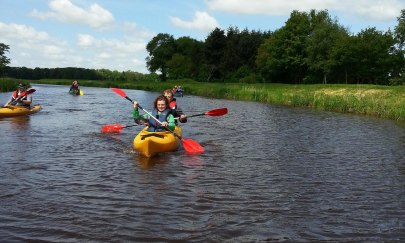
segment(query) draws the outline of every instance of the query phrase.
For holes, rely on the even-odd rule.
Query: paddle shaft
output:
[[[126,128],[136,126],[138,126],[138,124],[133,124],[135,125],[130,125],[124,126],[121,128]]]
[[[189,118],[198,116],[202,116],[206,114],[204,113],[200,114],[199,114],[187,116],[184,118]],[[178,120],[181,118],[179,117],[174,118],[177,120]]]
[[[199,116],[203,116],[207,114],[204,113],[200,113],[202,114],[198,114],[187,116],[185,117],[188,118]]]
[[[209,115],[210,116],[221,116],[227,114],[228,111],[227,108],[221,108],[212,110],[199,114],[198,114],[187,116],[185,117],[187,118],[199,116]],[[174,119],[178,119],[180,118],[176,118]]]

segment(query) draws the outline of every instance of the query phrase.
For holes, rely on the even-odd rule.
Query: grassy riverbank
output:
[[[79,81],[79,86],[104,87],[116,87],[128,89],[135,89],[151,91],[161,91],[165,89],[171,88],[175,85],[180,85],[184,87],[185,95],[195,95],[208,97],[261,102],[271,104],[314,108],[319,110],[370,115],[402,122],[405,122],[405,86],[351,85],[298,85],[276,84],[247,84],[225,83],[202,83],[190,81],[171,81],[163,83],[159,82],[139,82],[135,83],[123,82],[97,81]],[[37,80],[32,83],[70,85],[73,80]]]

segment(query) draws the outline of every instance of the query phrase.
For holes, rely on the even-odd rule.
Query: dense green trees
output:
[[[256,31],[249,31],[246,29],[241,32],[238,28],[230,27],[226,32],[218,28],[215,29],[209,34],[204,42],[198,41],[188,37],[181,37],[175,40],[170,34],[159,34],[148,43],[147,48],[149,55],[146,59],[149,72],[159,72],[162,81],[168,79],[184,79],[188,78],[200,81],[215,82],[236,82],[256,72],[256,67],[255,62],[258,49],[265,39],[271,33],[264,33]]]
[[[368,28],[355,35],[349,35],[348,31],[330,18],[326,11],[316,12],[314,10],[309,13],[301,13],[294,11],[291,15],[285,26],[278,30],[261,46],[257,60],[258,67],[263,77],[270,82],[313,83],[357,83],[380,84],[389,84],[389,77],[401,75],[391,71],[400,64],[398,56],[394,57],[393,50],[395,43],[393,36],[390,31],[383,33],[373,28]]]
[[[348,30],[339,24],[336,19],[332,19],[326,10],[318,11],[312,10],[308,12],[293,11],[283,27],[273,32],[264,32],[243,30],[241,33],[237,28],[231,27],[225,31],[218,28],[214,29],[207,37],[204,42],[194,41],[186,36],[176,40],[170,36],[169,49],[162,45],[158,47],[165,48],[164,55],[156,55],[164,50],[149,50],[148,63],[154,63],[158,66],[148,69],[152,72],[160,69],[163,78],[191,78],[199,81],[212,82],[272,82],[298,84],[311,83],[326,83],[399,84],[404,84],[405,61],[404,57],[405,35],[405,9],[401,12],[395,32],[388,31],[384,32],[378,31],[374,28],[368,28],[355,35],[350,34]],[[159,39],[169,34],[158,34],[149,44],[155,47],[155,38]],[[186,38],[188,45],[180,45]]]

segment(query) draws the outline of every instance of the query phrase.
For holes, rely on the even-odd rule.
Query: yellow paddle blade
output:
[[[84,95],[84,93],[81,89],[79,94],[81,95]]]

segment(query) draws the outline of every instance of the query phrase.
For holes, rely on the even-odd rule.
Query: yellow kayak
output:
[[[36,105],[32,106],[29,108],[22,106],[17,106],[7,105],[9,106],[1,107],[0,110],[0,117],[13,117],[18,116],[29,115],[39,111],[41,109],[41,105]]]
[[[178,138],[172,133],[168,131],[160,132],[147,132],[148,127],[146,127],[134,138],[133,145],[134,149],[138,151],[146,157],[151,157],[158,153],[169,152],[177,150],[180,144],[180,139]],[[176,126],[174,132],[181,136],[182,130],[180,127]]]
[[[76,93],[72,90],[69,91],[69,94],[74,95],[84,95],[84,92],[80,89],[78,93]]]

